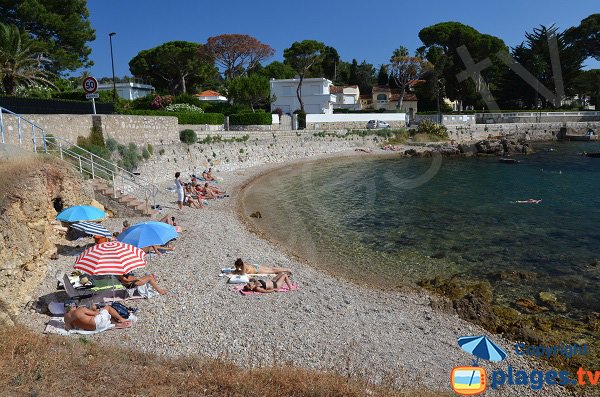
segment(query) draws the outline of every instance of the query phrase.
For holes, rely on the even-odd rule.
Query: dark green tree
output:
[[[584,98],[588,97],[590,99],[589,104],[595,106],[596,109],[600,109],[600,69],[594,69],[590,70],[584,71],[574,80],[573,87],[579,98]]]
[[[212,59],[199,56],[201,44],[183,41],[170,41],[152,49],[140,51],[129,63],[130,71],[134,76],[148,79],[159,91],[168,92],[174,95],[181,93],[192,92],[199,89],[202,85],[213,84],[218,77],[218,72]]]
[[[542,25],[525,34],[526,40],[512,50],[512,57],[533,75],[539,82],[540,86],[542,85],[551,91],[556,92],[555,79],[551,63],[551,55],[548,40],[548,36],[554,36],[557,42],[562,80],[566,95],[571,96],[578,93],[574,91],[574,81],[580,73],[585,56],[577,46],[568,42],[564,33],[560,33],[555,26],[547,27]],[[539,106],[546,108],[553,105],[548,99],[538,94],[540,87],[533,87],[524,82],[517,74],[511,71],[505,75],[501,97],[504,103],[510,103],[510,99],[519,101],[519,104],[529,108],[535,108]]]
[[[389,78],[389,74],[388,69],[386,65],[381,65],[378,72],[377,80],[377,84],[380,85],[385,86],[388,84]]]
[[[269,79],[291,79],[295,77],[297,73],[291,66],[278,61],[275,61],[257,71],[257,73]]]
[[[245,105],[250,107],[254,113],[255,108],[271,103],[270,102],[270,87],[268,78],[262,76],[258,74],[252,74],[248,76],[241,76],[230,79],[227,83],[227,90],[228,96],[234,105]]]
[[[600,61],[600,14],[593,14],[582,20],[579,26],[568,29],[565,33],[565,39],[569,42],[574,44],[585,56],[592,57]]]
[[[35,48],[45,55],[49,62],[43,67],[48,71],[57,75],[65,71],[91,66],[93,63],[89,58],[91,50],[86,43],[95,40],[95,32],[90,23],[86,0],[0,0],[0,21],[14,25],[27,32],[34,43]]]
[[[460,57],[457,50],[461,46],[465,45],[473,59],[476,63],[489,57],[492,61],[493,66],[485,69],[481,74],[493,91],[507,68],[498,59],[496,55],[499,51],[509,51],[502,40],[496,37],[484,34],[469,26],[456,22],[444,22],[422,29],[419,33],[419,37],[425,46],[417,51],[425,54],[426,59],[436,67],[445,82],[445,93],[452,100],[457,100],[466,105],[480,105],[481,97],[477,92],[477,85],[470,79],[460,82],[456,79],[458,74],[466,69],[464,63]]]
[[[292,67],[297,73],[299,77],[299,83],[296,92],[300,105],[300,111],[305,114],[304,103],[301,96],[302,84],[305,76],[310,69],[321,61],[322,57],[322,53],[326,46],[321,42],[313,40],[305,40],[301,42],[294,42],[291,47],[284,50],[284,63]]]
[[[340,61],[340,57],[336,49],[330,46],[326,46],[323,52],[323,57],[321,62],[322,76],[330,80],[335,81],[337,76],[337,65]]]

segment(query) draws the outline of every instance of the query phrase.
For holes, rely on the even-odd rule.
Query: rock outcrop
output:
[[[58,159],[36,155],[8,145],[0,145],[0,180],[2,180],[0,191],[0,324],[12,324],[12,318],[32,299],[30,295],[45,276],[50,256],[56,252],[55,242],[58,236],[51,223],[55,218],[57,211],[72,205],[89,204],[91,200],[84,183],[80,176]]]

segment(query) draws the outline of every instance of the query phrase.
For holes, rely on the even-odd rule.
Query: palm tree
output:
[[[53,85],[48,79],[49,73],[44,70],[42,66],[43,60],[42,55],[35,52],[34,43],[26,33],[20,31],[16,25],[12,25],[0,23],[0,77],[4,93],[13,96],[19,84],[30,85],[38,83]]]

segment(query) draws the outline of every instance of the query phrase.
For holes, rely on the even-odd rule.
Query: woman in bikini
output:
[[[275,292],[284,286],[284,284],[287,285],[288,289],[292,291],[292,284],[287,273],[281,273],[271,280],[250,279],[250,281],[244,286],[243,291],[252,291],[256,292],[265,293]]]
[[[291,274],[291,270],[287,268],[268,267],[256,264],[254,265],[245,264],[241,258],[237,258],[234,264],[236,270],[231,273],[236,274],[275,274],[286,273]]]

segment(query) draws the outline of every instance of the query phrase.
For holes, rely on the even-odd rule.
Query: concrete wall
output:
[[[131,142],[138,144],[167,144],[179,142],[177,118],[172,117],[139,116],[127,115],[44,115],[30,114],[21,116],[45,129],[46,134],[58,136],[75,143],[78,136],[88,137],[94,124],[102,128],[105,139],[111,137],[124,144]],[[5,142],[18,144],[18,122],[16,117],[7,114],[3,114]],[[26,148],[32,148],[32,133],[31,126],[22,121],[21,125],[23,144]],[[39,130],[37,130],[38,140],[41,135]]]
[[[457,141],[473,141],[485,139],[492,137],[502,137],[509,136],[515,139],[522,139],[538,141],[549,140],[556,140],[566,130],[577,132],[583,134],[590,128],[595,131],[600,131],[600,121],[595,122],[549,123],[512,123],[485,125],[480,124],[472,125],[451,125],[447,126],[449,137]]]
[[[544,123],[567,122],[577,122],[600,121],[600,112],[589,111],[587,112],[526,112],[504,113],[488,113],[476,114],[476,124],[518,123]]]
[[[388,122],[391,128],[403,128],[406,124],[406,113],[358,113],[346,114],[342,113],[329,115],[323,114],[307,114],[306,118],[307,124],[307,129],[312,130],[327,130],[352,129],[365,129],[369,120],[380,120]]]
[[[191,174],[201,173],[210,162],[215,170],[232,170],[250,167],[258,164],[282,162],[291,159],[308,157],[320,154],[351,150],[358,147],[375,147],[381,143],[381,139],[374,136],[365,137],[349,136],[345,138],[325,137],[315,136],[313,131],[309,131],[237,132],[228,131],[218,134],[224,138],[242,137],[249,134],[249,139],[244,142],[238,142],[186,145],[182,144],[166,145],[155,147],[155,155],[142,163],[139,169],[142,178],[157,183],[171,180],[175,172],[180,171],[186,179]],[[347,131],[334,131],[342,135]],[[207,135],[199,136],[200,140]]]

